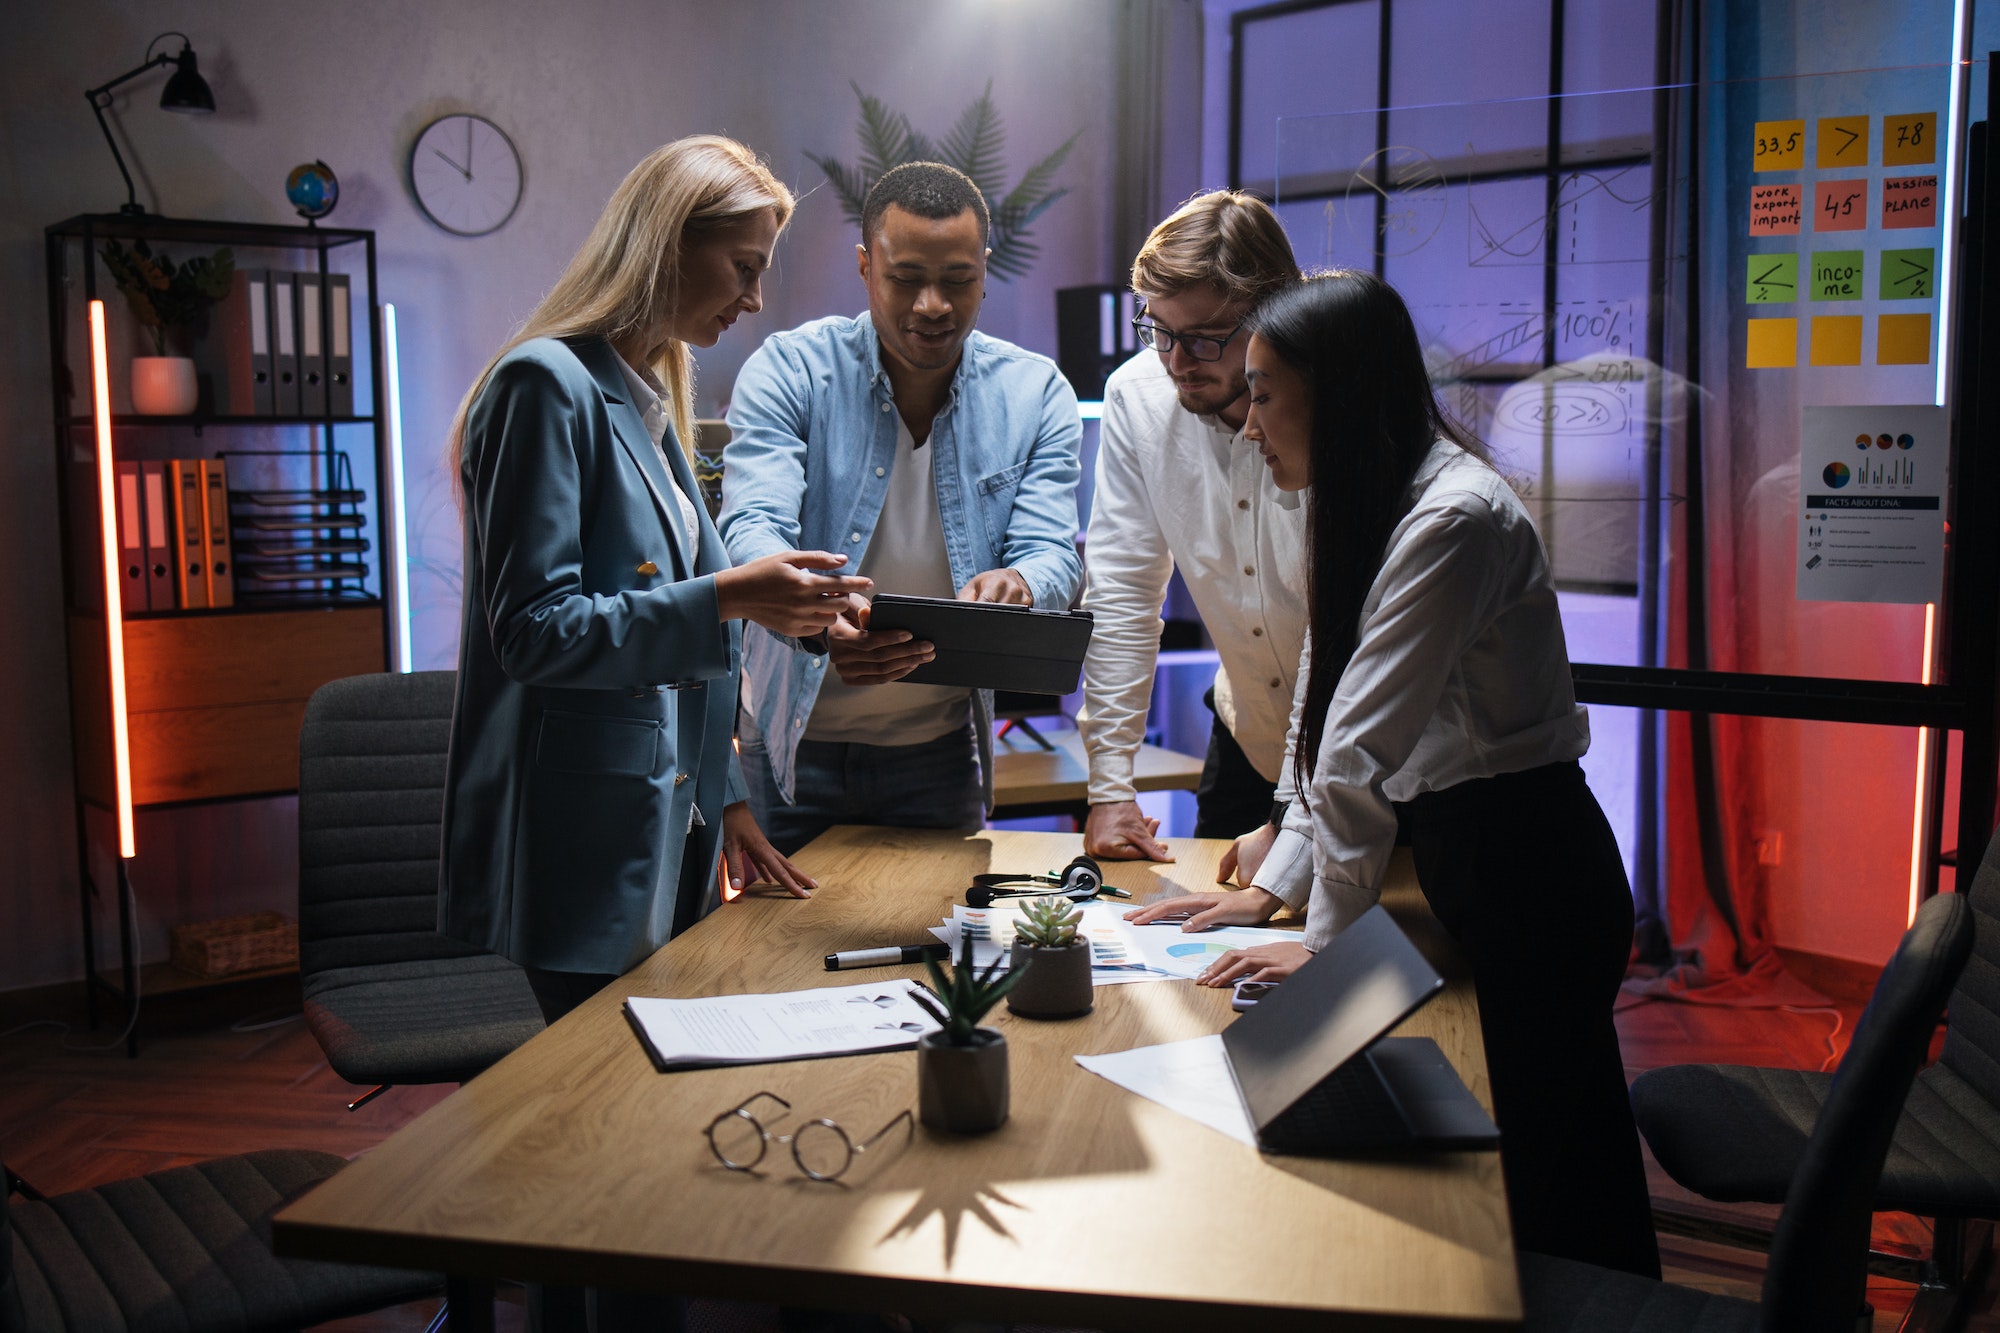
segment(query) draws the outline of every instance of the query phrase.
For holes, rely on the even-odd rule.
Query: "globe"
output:
[[[337,203],[339,195],[338,181],[330,167],[321,160],[294,167],[287,178],[285,189],[287,197],[301,216],[311,219],[318,219],[332,212]]]

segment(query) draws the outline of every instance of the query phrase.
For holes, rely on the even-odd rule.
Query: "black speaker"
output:
[[[1082,401],[1101,401],[1108,375],[1138,349],[1132,323],[1136,310],[1135,298],[1129,290],[1115,285],[1071,287],[1057,290],[1058,366]]]

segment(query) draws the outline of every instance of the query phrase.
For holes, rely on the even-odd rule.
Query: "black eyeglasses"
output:
[[[1192,359],[1205,362],[1219,361],[1227,344],[1235,338],[1248,321],[1241,321],[1228,334],[1218,338],[1211,335],[1187,335],[1174,332],[1142,318],[1133,319],[1132,326],[1141,344],[1164,355],[1170,353],[1176,345],[1181,346]]]
[[[813,1181],[832,1182],[846,1173],[856,1157],[865,1154],[900,1125],[908,1142],[914,1135],[914,1116],[906,1107],[866,1141],[856,1144],[840,1124],[824,1117],[808,1121],[791,1134],[775,1135],[748,1109],[761,1099],[768,1099],[789,1112],[791,1104],[772,1092],[761,1092],[714,1118],[705,1131],[712,1154],[722,1166],[733,1171],[753,1171],[762,1161],[773,1142],[790,1144],[793,1159],[800,1172]]]

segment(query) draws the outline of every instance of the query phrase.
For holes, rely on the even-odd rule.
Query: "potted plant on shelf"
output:
[[[195,364],[190,357],[170,354],[175,347],[184,350],[198,331],[209,307],[230,293],[234,278],[233,253],[227,247],[208,257],[195,257],[178,265],[166,255],[155,255],[144,239],[137,239],[129,250],[108,240],[100,255],[138,323],[149,332],[155,355],[133,357],[130,386],[134,411],[150,415],[184,415],[194,412],[200,399]]]
[[[1011,947],[1010,970],[1021,977],[1006,999],[1010,1011],[1031,1018],[1066,1018],[1089,1013],[1094,1000],[1090,944],[1076,933],[1083,912],[1065,897],[1054,895],[1032,899],[1023,905]]]
[[[997,959],[982,972],[974,967],[970,936],[963,938],[959,960],[948,977],[935,959],[926,959],[934,996],[913,992],[913,997],[940,1025],[939,1030],[923,1034],[918,1043],[919,1117],[931,1128],[963,1133],[987,1132],[1004,1124],[1009,1112],[1008,1058],[1004,1035],[978,1023],[1020,981],[1019,971],[996,976],[1005,960]]]

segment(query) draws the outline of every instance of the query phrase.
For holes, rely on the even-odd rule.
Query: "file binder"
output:
[[[323,289],[321,275],[316,272],[300,272],[296,276],[298,314],[300,414],[316,418],[325,416],[327,409],[327,377],[322,303]]]
[[[234,575],[230,516],[225,460],[217,458],[199,462],[204,496],[205,560],[209,606],[219,608],[234,606]]]
[[[301,414],[297,330],[296,274],[287,271],[271,270],[269,279],[270,291],[269,304],[273,350],[274,414],[280,416],[297,416]]]
[[[273,415],[275,411],[275,388],[273,364],[268,270],[256,269],[246,271],[248,294],[247,302],[250,324],[249,348],[253,401],[251,411],[256,415]]]
[[[177,604],[173,575],[177,544],[173,521],[173,506],[167,487],[167,468],[164,462],[150,461],[140,464],[145,528],[145,556],[147,580],[147,605],[154,611],[173,610]]]
[[[258,415],[255,344],[265,316],[254,307],[264,301],[262,278],[240,269],[234,273],[231,290],[215,305],[207,330],[195,347],[202,399],[206,411],[218,415],[241,416]]]
[[[144,525],[142,513],[140,464],[133,462],[119,462],[114,465],[118,500],[116,516],[121,577],[120,588],[123,605],[130,610],[143,610],[149,607]]]
[[[352,374],[351,298],[349,274],[326,274],[326,297],[330,311],[331,325],[327,361],[329,406],[333,417],[351,417],[354,413],[354,388]]]
[[[175,580],[179,606],[184,609],[207,608],[206,547],[207,531],[203,510],[204,492],[200,468],[196,461],[175,459],[167,463],[176,510],[176,530],[178,541]]]

